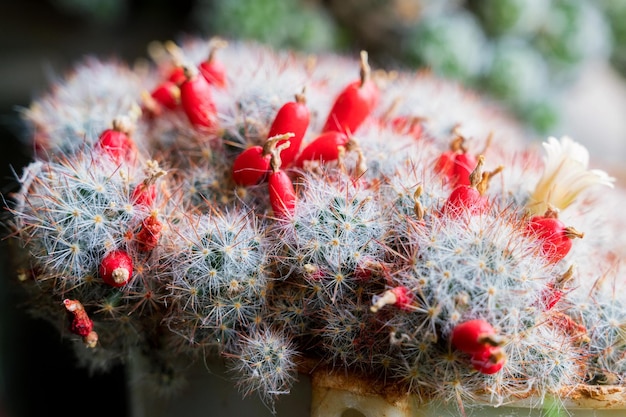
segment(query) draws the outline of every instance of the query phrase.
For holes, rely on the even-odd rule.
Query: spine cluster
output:
[[[625,200],[620,190],[596,192],[597,186],[613,184],[603,171],[589,170],[586,150],[568,137],[547,140],[543,154],[512,121],[458,86],[423,74],[373,72],[363,52],[359,60],[329,55],[305,57],[248,44],[188,39],[151,46],[152,67],[132,68],[121,62],[84,61],[23,113],[35,134],[27,139],[38,150],[20,178],[21,190],[10,198],[8,226],[21,260],[19,267],[29,310],[57,325],[64,336],[85,340],[76,350],[80,361],[93,369],[104,369],[139,352],[169,376],[207,354],[227,358],[245,395],[256,391],[269,402],[285,392],[310,363],[352,372],[379,385],[400,384],[406,391],[453,402],[486,391],[500,401],[517,396],[553,394],[579,383],[623,383],[626,313],[617,264],[624,246],[610,210]]]

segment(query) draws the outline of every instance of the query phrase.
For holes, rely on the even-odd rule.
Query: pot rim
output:
[[[626,409],[626,386],[616,385],[599,385],[579,384],[575,386],[565,387],[557,393],[548,393],[542,396],[532,389],[525,395],[510,396],[498,401],[493,401],[493,396],[486,392],[477,393],[472,401],[476,405],[496,407],[535,408],[543,408],[550,399],[569,409]],[[381,397],[391,404],[409,400],[417,406],[427,404],[430,400],[417,394],[411,394],[392,384],[382,387],[365,378],[352,374],[336,370],[318,368],[310,373],[312,386],[316,387],[348,391],[359,396],[370,397]]]

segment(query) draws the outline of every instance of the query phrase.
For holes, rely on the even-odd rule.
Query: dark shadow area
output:
[[[17,2],[4,2],[0,19],[0,190],[3,197],[18,189],[14,173],[20,174],[32,155],[22,139],[26,133],[20,118],[20,110],[27,107],[33,99],[46,92],[53,77],[64,74],[77,61],[88,55],[107,57],[119,57],[129,61],[146,56],[146,45],[153,40],[175,39],[182,34],[192,32],[188,17],[193,1],[152,1],[128,0],[124,13],[103,20],[77,13],[71,13],[56,6],[53,0],[24,0]],[[49,323],[29,317],[19,306],[23,296],[18,286],[16,275],[11,265],[11,254],[3,240],[0,255],[0,417],[22,417],[54,415],[128,416],[124,369],[119,367],[106,374],[89,375],[87,370],[76,367],[74,354],[70,346]]]

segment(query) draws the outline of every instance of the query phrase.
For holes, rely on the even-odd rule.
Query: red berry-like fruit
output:
[[[184,67],[180,65],[177,65],[170,73],[167,79],[167,80],[175,85],[179,85],[185,81],[187,77],[186,78]]]
[[[453,347],[465,353],[473,354],[482,352],[488,347],[497,346],[499,343],[495,330],[491,324],[482,319],[474,319],[457,324],[453,329],[451,336],[451,342]]]
[[[295,163],[295,166],[302,167],[305,161],[312,161],[327,162],[336,160],[340,157],[341,149],[346,147],[348,145],[349,139],[345,133],[334,131],[323,133],[307,144],[300,153]]]
[[[457,153],[454,151],[446,151],[441,154],[436,161],[434,169],[437,174],[441,175],[445,178],[448,179],[452,177],[454,168],[454,163]]]
[[[162,176],[166,175],[166,171],[162,170],[159,166],[158,162],[154,160],[150,160],[146,162],[144,170],[146,177],[143,181],[136,185],[131,194],[131,201],[133,205],[138,206],[150,207],[154,205],[157,197],[157,188],[156,181]]]
[[[293,162],[300,150],[301,145],[309,124],[310,118],[310,114],[304,94],[297,94],[294,101],[285,103],[278,111],[269,130],[268,137],[272,137],[278,135],[288,133],[293,133],[292,137],[288,139],[290,146],[282,150],[280,155],[283,167],[287,167]],[[278,142],[277,147],[287,141],[287,138]]]
[[[141,182],[134,188],[131,197],[131,201],[134,205],[141,206],[151,207],[154,203],[156,199],[157,195],[157,189],[156,184],[152,183]]]
[[[134,142],[129,135],[132,128],[132,123],[128,117],[119,117],[113,120],[112,128],[104,130],[101,134],[96,144],[96,149],[100,150],[118,164],[124,161],[130,161],[135,157],[136,150]]]
[[[158,105],[166,108],[172,110],[178,107],[180,103],[180,89],[177,84],[171,81],[164,81],[153,89],[150,95]]]
[[[540,241],[540,250],[542,255],[551,263],[556,263],[563,259],[569,252],[572,246],[572,239],[577,238],[582,238],[584,234],[571,227],[566,227],[564,223],[558,218],[556,210],[548,209],[544,215],[538,215],[531,217],[527,225],[526,234],[536,238]]]
[[[547,287],[542,296],[543,307],[547,310],[552,309],[561,299],[564,293],[562,289],[558,287],[551,283]]]
[[[281,169],[280,148],[275,148],[271,153],[271,170],[269,174],[268,181],[269,200],[274,214],[278,217],[282,218],[286,218],[290,217],[294,214],[296,205],[296,193],[291,179],[285,171]]]
[[[232,171],[232,176],[235,183],[241,186],[251,186],[259,183],[266,178],[270,171],[270,162],[273,151],[279,148],[282,149],[290,146],[290,142],[285,142],[294,135],[291,132],[270,137],[263,146],[257,145],[247,148],[238,155],[233,162]]]
[[[461,153],[457,154],[454,160],[452,174],[450,179],[453,186],[464,185],[470,185],[470,176],[472,172],[476,167],[477,163],[477,159],[472,155],[468,153]]]
[[[469,176],[470,185],[458,185],[453,190],[442,208],[443,213],[449,216],[459,216],[464,214],[477,215],[483,214],[489,211],[490,207],[490,203],[484,194],[487,190],[490,178],[501,171],[503,167],[499,167],[491,172],[483,172],[484,156],[480,155],[475,168]]]
[[[443,212],[449,215],[456,216],[462,215],[464,213],[468,213],[472,215],[479,215],[488,211],[489,206],[489,202],[475,187],[467,185],[459,185],[453,190],[443,206]]]
[[[186,59],[182,49],[172,41],[167,41],[162,45],[165,51],[173,58],[173,62],[169,64],[173,64],[173,68],[169,69],[169,72],[167,76],[167,80],[177,85],[182,84],[188,77],[184,63],[188,61]]]
[[[450,183],[453,188],[459,185],[470,185],[470,175],[476,168],[478,162],[476,157],[468,153],[464,145],[464,138],[459,135],[451,142],[449,150],[441,154],[435,164],[435,172],[441,175]]]
[[[380,96],[380,91],[377,85],[371,78],[371,70],[367,61],[367,52],[361,51],[361,70],[360,79],[351,83],[344,88],[337,97],[328,115],[324,126],[322,132],[336,131],[351,134],[355,133],[360,126],[372,112],[378,103]]]
[[[104,256],[100,263],[99,272],[100,276],[106,284],[115,287],[121,287],[131,280],[133,272],[133,263],[128,253],[123,250],[113,250]]]
[[[269,175],[268,180],[269,197],[272,209],[276,216],[285,218],[293,215],[296,203],[296,196],[295,189],[291,180],[287,173],[282,170],[272,170]]]
[[[192,125],[199,128],[211,128],[215,127],[217,123],[216,108],[213,98],[213,93],[210,85],[206,79],[195,69],[191,67],[184,67],[186,78],[180,85],[180,95],[182,107]]]
[[[211,61],[204,61],[199,65],[199,69],[202,74],[205,78],[210,84],[220,88],[226,88],[226,68],[222,63],[218,61],[213,60]]]
[[[270,165],[270,159],[271,155],[264,152],[263,146],[256,145],[248,148],[241,152],[234,160],[232,168],[232,176],[235,183],[241,186],[251,186],[259,183],[269,173]]]
[[[506,356],[500,347],[489,346],[484,349],[473,354],[471,358],[471,362],[474,368],[481,373],[490,375],[499,372],[506,362]]]
[[[198,67],[201,73],[210,84],[220,88],[225,88],[227,84],[227,73],[226,68],[222,62],[216,59],[216,52],[227,45],[226,41],[214,40],[209,55],[206,60],[200,63]]]

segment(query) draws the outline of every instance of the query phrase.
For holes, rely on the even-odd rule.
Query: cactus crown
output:
[[[91,368],[105,368],[140,350],[162,369],[175,373],[184,357],[202,361],[202,355],[224,355],[236,372],[242,393],[257,392],[269,401],[286,392],[311,359],[328,367],[344,369],[381,384],[400,384],[406,391],[450,401],[487,390],[500,401],[532,391],[540,396],[560,392],[565,387],[602,380],[624,383],[626,304],[616,265],[625,246],[617,210],[625,200],[621,190],[597,192],[596,184],[612,186],[612,179],[602,171],[588,170],[586,149],[569,138],[548,138],[545,158],[515,123],[458,86],[425,74],[370,74],[380,94],[367,103],[343,102],[334,116],[355,121],[354,108],[368,113],[356,130],[316,143],[327,113],[344,87],[359,78],[359,60],[322,54],[315,60],[251,44],[231,42],[217,56],[228,70],[227,87],[212,87],[211,106],[190,88],[180,90],[182,105],[172,108],[160,105],[156,96],[149,104],[141,100],[177,71],[179,59],[196,66],[208,58],[210,42],[187,38],[170,60],[161,60],[141,76],[122,62],[85,61],[23,113],[38,135],[27,138],[38,151],[19,179],[22,189],[10,198],[8,224],[20,255],[20,283],[28,294],[28,309],[58,325],[65,322],[67,299],[81,304],[80,322],[59,329],[64,336],[78,338],[93,324],[88,350],[77,346],[76,353]],[[235,157],[250,146],[263,145],[276,111],[305,87],[311,117],[300,152],[309,155],[302,165],[284,164],[272,171],[285,172],[295,189],[296,203],[278,217],[271,206],[288,191],[268,189],[269,170],[257,183],[245,187],[234,184],[231,169]],[[112,148],[99,146],[101,134],[122,116],[132,118],[134,129],[121,131],[134,149],[122,159],[108,157]],[[451,344],[451,334],[460,323],[477,319],[490,323],[495,334],[475,339],[481,348],[469,352]],[[103,257],[120,250],[132,260],[132,278],[118,287],[102,280]],[[551,217],[586,233],[574,241],[558,223],[549,234],[536,233],[528,224],[548,206],[558,209]],[[211,126],[192,125],[187,112],[211,112]],[[449,146],[462,137],[463,147]],[[356,89],[350,100],[360,100]]]

